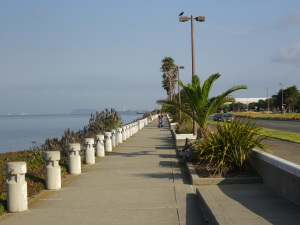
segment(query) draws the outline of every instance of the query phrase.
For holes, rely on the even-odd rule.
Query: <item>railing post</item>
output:
[[[105,157],[105,153],[104,140],[104,135],[96,135],[96,156],[99,157]]]
[[[25,175],[27,171],[26,162],[8,162],[6,165],[6,170],[7,178],[6,182],[7,194],[7,210],[12,213],[18,212],[22,212],[28,210],[27,188],[27,183],[25,179]]]
[[[79,153],[81,149],[80,143],[70,143],[69,146],[68,167],[69,165],[69,174],[80,174],[81,172],[81,157]]]
[[[56,190],[61,188],[61,168],[59,165],[60,155],[60,151],[47,151],[45,152],[46,168],[46,189],[51,190]]]
[[[112,143],[111,136],[112,136],[111,132],[105,132],[105,151],[108,152],[112,152]]]
[[[93,144],[94,146],[94,138],[86,138],[84,139],[85,155],[85,164],[95,164],[95,150]]]

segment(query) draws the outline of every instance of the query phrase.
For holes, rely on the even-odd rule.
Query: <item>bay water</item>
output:
[[[90,114],[63,114],[61,115],[56,114],[52,115],[24,115],[20,116],[14,115],[4,116],[0,116],[0,153],[20,151],[24,150],[28,150],[32,148],[37,145],[43,144],[47,138],[60,138],[64,132],[68,128],[73,131],[76,132],[83,129],[89,122]],[[134,112],[119,112],[119,114],[122,118],[124,124],[130,123],[139,118],[143,118],[143,114],[138,114]]]

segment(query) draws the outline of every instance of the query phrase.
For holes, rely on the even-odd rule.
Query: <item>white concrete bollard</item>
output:
[[[27,188],[27,183],[25,179],[25,174],[27,171],[26,162],[8,162],[6,165],[6,170],[7,178],[6,182],[7,194],[7,210],[12,213],[21,212],[28,210]]]
[[[122,129],[122,138],[123,142],[126,141],[127,137],[127,135],[126,126],[123,126]]]
[[[47,151],[45,152],[46,168],[46,189],[51,190],[56,190],[61,188],[61,168],[59,165],[60,156],[60,152],[58,151]]]
[[[130,137],[130,126],[128,125],[126,125],[126,136],[128,140]]]
[[[80,143],[70,143],[69,146],[69,153],[68,160],[69,174],[75,175],[76,174],[80,174],[81,172],[81,157],[79,153],[81,149]]]
[[[143,129],[146,125],[146,119],[143,119],[142,126]]]
[[[122,132],[122,128],[118,128],[117,131],[118,131],[117,136],[118,144],[121,144],[123,141],[122,135],[123,137]]]
[[[112,142],[112,147],[116,147],[116,131],[114,128],[112,131],[111,129],[111,134],[112,134],[111,138]]]
[[[96,156],[99,157],[105,157],[105,153],[104,140],[104,135],[96,135]]]
[[[84,150],[85,154],[84,152],[85,160],[85,164],[95,164],[95,150],[93,144],[94,146],[94,138],[84,138],[84,144],[85,152]]]
[[[134,133],[135,135],[138,131],[138,122],[135,122],[134,125]]]
[[[111,132],[105,132],[105,151],[108,152],[112,152],[112,147]]]
[[[129,125],[129,136],[131,137],[133,134],[133,124],[131,122]]]

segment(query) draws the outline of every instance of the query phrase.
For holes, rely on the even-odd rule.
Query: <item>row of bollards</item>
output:
[[[70,143],[68,150],[68,160],[69,174],[75,175],[81,173],[81,152],[84,151],[84,164],[95,164],[95,157],[104,157],[106,152],[112,152],[114,147],[116,147],[125,141],[149,123],[156,119],[158,115],[152,115],[148,118],[145,118],[129,124],[122,127],[103,134],[96,135],[95,138],[84,138],[83,148],[82,150],[80,143]],[[6,182],[7,192],[7,209],[9,213],[22,212],[28,210],[27,187],[27,183],[25,177],[27,170],[26,162],[8,162],[6,165],[6,170],[7,178]],[[57,190],[61,188],[61,168],[59,164],[60,156],[60,151],[45,151],[46,171],[46,189],[51,190]]]

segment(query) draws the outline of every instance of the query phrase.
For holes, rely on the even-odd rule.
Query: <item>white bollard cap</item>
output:
[[[68,147],[69,151],[80,151],[81,150],[81,146],[80,143],[70,143],[69,145],[69,149]]]
[[[84,143],[87,144],[94,144],[94,138],[84,138]]]
[[[96,135],[96,140],[104,140],[104,135]]]
[[[18,162],[10,162],[6,163],[6,173],[9,174],[24,174],[28,171],[27,170],[26,162],[21,162],[22,161]]]
[[[110,132],[105,132],[105,136],[112,136],[112,133]]]
[[[57,161],[60,160],[60,151],[46,151],[45,154],[45,160],[53,161]]]

